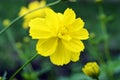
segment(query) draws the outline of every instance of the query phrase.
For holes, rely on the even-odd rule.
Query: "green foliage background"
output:
[[[120,39],[120,1],[118,0],[112,1],[114,0],[106,0],[101,3],[96,3],[95,0],[77,0],[77,2],[70,2],[66,0],[50,7],[55,11],[58,12],[64,12],[65,9],[69,7],[73,9],[76,13],[77,17],[81,17],[84,21],[85,22],[85,26],[88,30],[90,34],[90,36],[89,40],[85,41],[85,47],[86,45],[85,51],[81,53],[80,59],[79,61],[75,63],[71,63],[62,67],[56,66],[51,63],[48,58],[42,57],[40,56],[37,58],[29,65],[19,73],[16,77],[17,80],[92,80],[92,79],[85,75],[81,70],[85,63],[92,61],[97,61],[100,67],[101,72],[100,77],[99,75],[100,80],[120,80],[120,51],[120,47],[119,43]],[[0,76],[3,76],[6,71],[7,75],[6,78],[8,78],[27,60],[35,54],[36,54],[35,45],[36,41],[31,39],[31,37],[29,37],[29,33],[28,30],[24,30],[22,27],[22,19],[20,19],[10,28],[7,31],[0,35]],[[21,6],[27,6],[30,1],[31,3],[31,0],[1,0],[0,3],[0,31],[4,28],[2,24],[3,20],[6,19],[10,19],[11,21],[17,17],[20,10]],[[104,50],[104,46],[105,42],[104,42],[106,38],[108,38],[107,42],[111,57],[110,61],[106,57]],[[101,22],[105,20],[110,19],[105,23],[105,27],[107,31],[107,36],[106,34],[102,34],[101,26]],[[25,42],[23,38],[27,36],[28,42]],[[48,3],[55,1],[56,0],[47,0],[47,4]],[[100,13],[100,6],[102,7],[103,11],[104,12]],[[21,47],[18,46],[21,45]]]

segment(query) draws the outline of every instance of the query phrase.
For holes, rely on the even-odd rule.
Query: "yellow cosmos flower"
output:
[[[41,17],[44,18],[45,16],[45,9],[46,9],[48,8],[45,8],[38,10],[28,14],[25,16],[24,17],[23,28],[26,28],[24,29],[28,28],[29,24],[29,22],[32,18],[33,19],[37,17]],[[19,16],[21,16],[30,11],[39,7],[42,7],[46,5],[46,4],[45,0],[41,0],[40,2],[36,1],[31,2],[28,6],[28,8],[27,8],[23,6],[20,11],[19,14]]]
[[[97,79],[99,75],[99,73],[100,73],[98,64],[95,62],[90,62],[86,64],[84,68],[82,68],[83,72],[87,75],[95,79]]]
[[[67,8],[63,14],[61,13],[56,13],[52,10],[51,9],[47,9],[46,12],[47,13],[45,18],[38,18],[31,20],[29,24],[30,28],[30,37],[31,35],[33,39],[38,39],[38,44],[37,42],[36,48],[39,54],[43,56],[49,56],[52,63],[58,65],[62,65],[67,64],[71,61],[75,62],[79,60],[80,52],[84,50],[84,45],[81,40],[85,40],[88,39],[88,32],[84,27],[83,29],[84,25],[83,19],[82,21],[81,18],[77,18],[76,20],[76,15],[74,11],[71,9]]]

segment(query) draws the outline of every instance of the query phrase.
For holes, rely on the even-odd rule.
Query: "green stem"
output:
[[[10,29],[6,31],[7,36],[9,41],[14,49],[17,53],[19,57],[20,58],[22,63],[26,61],[28,58],[27,56],[27,59],[24,53],[23,55],[23,51],[18,48],[17,47],[15,44],[15,42],[14,37],[13,37]],[[31,63],[26,69],[32,70],[32,68]],[[24,55],[24,59],[23,57]]]
[[[21,66],[10,78],[9,80],[13,80],[14,77],[25,67],[33,60],[40,54],[37,54],[32,57]]]
[[[105,53],[107,60],[111,60],[111,58],[109,50],[109,46],[108,41],[109,43],[108,38],[108,34],[106,28],[106,24],[103,22],[101,22],[101,26],[104,37],[105,35],[104,42],[104,47]]]
[[[50,3],[45,6],[37,8],[28,12],[23,15],[16,18],[12,21],[11,22],[8,26],[1,30],[0,33],[1,34],[4,32],[12,25],[17,21],[26,15],[40,9],[54,5],[59,3],[60,1],[61,3],[61,0],[57,0],[57,1]]]
[[[104,48],[105,54],[107,61],[108,62],[112,59],[111,58],[109,48],[109,42],[108,44],[109,40],[106,24],[108,23],[107,18],[108,18],[104,13],[102,6],[99,7],[100,15],[102,15],[102,19],[100,19],[101,29],[103,37],[104,43]],[[108,75],[110,78],[110,80],[113,80],[114,79],[113,72],[112,73],[110,69],[109,71],[109,67],[107,67],[106,71]],[[108,64],[109,64],[110,63],[108,63]]]
[[[18,54],[23,54],[23,52],[16,47],[14,37],[12,35],[11,30],[7,30],[9,31],[6,31],[7,36],[9,41],[14,49]],[[20,57],[20,56],[19,55],[19,57]]]
[[[99,6],[99,12],[100,16],[99,16],[101,27],[101,29],[103,37],[104,43],[104,47],[105,53],[107,60],[111,60],[111,58],[109,50],[109,46],[108,41],[109,43],[108,36],[106,25],[108,21],[107,20],[108,17],[105,15],[103,10],[102,6]]]

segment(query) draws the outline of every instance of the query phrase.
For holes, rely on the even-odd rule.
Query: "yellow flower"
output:
[[[25,16],[24,17],[23,28],[26,28],[24,29],[28,28],[29,24],[29,22],[32,18],[33,19],[37,17],[44,18],[45,16],[45,9],[47,9],[47,6],[46,8],[40,9],[31,13],[30,13]],[[36,9],[36,8],[45,6],[46,4],[45,0],[41,0],[40,2],[36,1],[31,2],[28,6],[28,8],[27,8],[23,6],[20,11],[19,14],[19,16],[21,16],[30,11]]]
[[[95,79],[97,79],[99,75],[100,72],[98,64],[95,62],[91,62],[87,63],[84,67],[83,69],[82,67],[82,71],[87,75]]]
[[[84,45],[81,40],[85,40],[88,39],[88,32],[84,27],[83,29],[84,25],[83,19],[82,21],[81,18],[77,18],[76,20],[76,15],[74,11],[71,9],[67,8],[63,14],[61,13],[56,13],[52,10],[50,9],[45,10],[47,11],[45,12],[49,14],[46,14],[46,18],[38,18],[31,20],[29,24],[30,28],[30,37],[31,35],[33,39],[38,39],[38,44],[37,42],[36,48],[39,54],[43,56],[49,56],[52,63],[58,65],[62,65],[67,64],[71,61],[75,62],[79,60],[80,52],[84,50]]]
[[[10,23],[10,20],[9,19],[5,19],[4,21],[3,19],[3,26],[7,27]]]

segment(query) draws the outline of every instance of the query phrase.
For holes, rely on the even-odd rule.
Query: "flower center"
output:
[[[63,39],[68,41],[72,39],[70,35],[69,36],[69,32],[67,28],[66,27],[62,27],[59,31],[58,34],[58,38]]]

